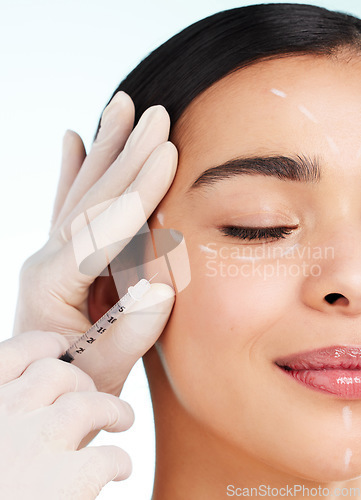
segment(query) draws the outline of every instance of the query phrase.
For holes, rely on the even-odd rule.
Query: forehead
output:
[[[185,170],[191,166],[194,178],[204,169],[240,155],[303,153],[331,158],[335,161],[348,159],[352,162],[359,161],[361,142],[361,58],[332,58],[309,56],[294,56],[260,62],[239,70],[217,82],[197,97],[188,107],[173,129],[171,139],[176,145],[180,154],[179,165],[186,164],[182,171],[180,167],[177,174],[190,176]]]

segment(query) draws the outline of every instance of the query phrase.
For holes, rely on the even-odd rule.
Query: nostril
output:
[[[345,298],[342,294],[336,293],[331,293],[325,296],[325,300],[329,303],[332,304],[338,300],[340,298]]]

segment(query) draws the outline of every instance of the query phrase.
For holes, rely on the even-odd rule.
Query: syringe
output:
[[[69,363],[73,362],[76,357],[81,355],[88,348],[101,336],[105,333],[110,326],[133,304],[138,301],[140,301],[143,296],[150,287],[150,281],[155,277],[153,276],[149,281],[143,278],[133,286],[130,286],[127,293],[94,324],[68,348],[66,352],[61,355],[58,359],[62,360]]]

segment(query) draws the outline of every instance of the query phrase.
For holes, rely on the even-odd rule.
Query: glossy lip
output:
[[[283,368],[287,367],[294,370],[310,370],[333,369],[361,369],[361,345],[352,346],[340,345],[332,346],[303,352],[286,356],[282,358],[278,358],[275,362],[279,367]]]
[[[291,377],[303,386],[313,390],[346,399],[361,399],[361,346],[353,346],[338,345],[300,353],[277,359],[275,363],[288,378]]]

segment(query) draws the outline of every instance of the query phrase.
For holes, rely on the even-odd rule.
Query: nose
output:
[[[340,315],[356,316],[361,314],[361,232],[360,228],[352,230],[348,228],[347,235],[344,231],[338,234],[338,238],[333,240],[331,244],[326,248],[334,250],[331,252],[319,252],[320,257],[317,261],[319,271],[318,276],[310,274],[305,279],[302,285],[301,293],[303,302],[309,307],[329,314]]]

